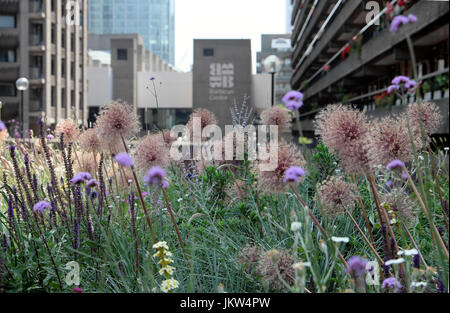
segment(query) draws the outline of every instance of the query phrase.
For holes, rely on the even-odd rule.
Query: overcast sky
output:
[[[255,66],[256,52],[260,50],[260,42],[261,34],[274,34],[286,32],[286,0],[175,0],[175,6],[176,10],[175,15],[175,65],[179,70],[186,71],[190,71],[193,60],[193,39],[251,39],[253,62],[252,67],[254,72]]]

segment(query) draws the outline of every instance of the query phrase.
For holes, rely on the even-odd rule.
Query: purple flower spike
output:
[[[50,134],[48,136],[47,134],[47,139],[50,140],[54,139],[54,136]]]
[[[95,179],[91,179],[87,181],[86,186],[90,188],[93,188],[98,186],[99,185],[97,180]]]
[[[290,166],[285,172],[285,177],[283,181],[286,183],[287,182],[298,182],[300,177],[304,177],[306,174],[304,169],[300,167],[296,166]]]
[[[400,160],[395,160],[391,161],[387,166],[387,169],[392,170],[398,168],[402,168],[406,165]]]
[[[353,256],[348,260],[347,269],[347,273],[355,277],[358,277],[366,273],[366,268],[367,260],[364,259],[358,256]]]
[[[6,129],[6,128],[5,124],[1,121],[0,122],[0,131],[2,131]]]
[[[150,169],[144,177],[143,180],[146,184],[149,184],[158,185],[162,183],[166,175],[166,173],[164,169],[158,166],[155,166]]]
[[[301,92],[292,90],[294,91],[289,91],[282,99],[282,100],[287,108],[292,111],[296,109],[299,109],[302,105],[303,107],[303,99],[304,95]]]
[[[123,166],[126,167],[131,167],[134,163],[133,159],[128,153],[124,152],[122,153],[120,153],[115,156],[115,160]]]
[[[400,282],[393,277],[391,277],[386,279],[385,279],[382,284],[382,286],[383,288],[396,289],[398,290],[402,288],[402,286]]]
[[[51,204],[49,202],[45,201],[40,201],[34,205],[33,210],[35,212],[39,212],[43,214],[44,213],[46,209],[50,209],[51,208]]]

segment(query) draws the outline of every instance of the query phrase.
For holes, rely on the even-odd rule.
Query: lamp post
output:
[[[23,136],[24,126],[24,117],[23,110],[24,112],[23,106],[24,92],[28,89],[29,85],[29,82],[27,78],[23,77],[22,77],[18,79],[17,78],[16,85],[17,90],[19,90],[21,94],[21,100],[19,108],[19,116],[21,133]]]
[[[275,55],[271,55],[266,58],[265,59],[263,63],[265,71],[271,74],[271,106],[274,106],[275,102],[275,74],[281,70],[282,66],[282,62],[279,57]]]

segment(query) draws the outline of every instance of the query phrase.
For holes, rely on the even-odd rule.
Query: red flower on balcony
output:
[[[324,65],[323,69],[326,73],[327,72],[330,70],[330,66],[331,65],[328,64]]]
[[[400,6],[404,6],[405,5],[405,1],[403,0],[399,0],[397,4]]]
[[[346,57],[349,52],[350,52],[351,48],[349,45],[345,45],[347,46],[342,50],[341,55],[342,60],[345,60]]]

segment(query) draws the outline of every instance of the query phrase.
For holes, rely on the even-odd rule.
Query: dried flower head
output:
[[[95,153],[95,159],[93,153],[83,153],[77,150],[74,165],[76,171],[94,173],[98,171],[97,164],[98,166],[97,161],[101,159],[99,155]]]
[[[59,137],[62,133],[63,135],[64,143],[75,142],[77,141],[79,133],[79,131],[78,127],[72,119],[64,119],[66,120],[61,120],[56,126],[56,135]]]
[[[396,220],[400,220],[407,225],[411,225],[415,220],[416,215],[417,211],[417,206],[404,191],[394,188],[389,193],[382,196],[382,201],[391,219],[391,221]]]
[[[271,108],[266,110],[261,113],[261,120],[263,125],[273,125],[278,126],[279,132],[281,132],[289,130],[291,126],[292,117],[288,110],[279,106],[275,106]]]
[[[4,130],[0,131],[0,149],[3,146],[9,136],[8,130],[5,128]]]
[[[132,106],[120,101],[114,101],[101,110],[97,120],[98,136],[108,143],[115,141],[121,141],[121,137],[127,139],[139,132],[140,128],[138,118]]]
[[[348,210],[353,209],[355,204],[356,198],[353,185],[346,182],[341,178],[336,176],[332,176],[320,184],[317,188],[317,199],[321,205],[324,214],[331,217],[335,217],[336,215],[343,214]]]
[[[405,118],[400,116],[401,117],[386,117],[374,122],[372,128],[372,133],[370,145],[371,150],[370,153],[377,165],[378,164],[386,165],[390,162],[397,159],[405,162],[410,161],[413,157],[413,152],[407,126],[407,122]]]
[[[169,152],[168,148],[161,135],[162,134],[149,134],[142,138],[138,143],[134,154],[136,166],[141,172],[145,172],[153,166],[166,166],[168,163],[168,158]]]
[[[169,146],[174,142],[178,139],[174,137],[171,137],[170,132],[170,130],[164,130],[162,134],[164,142]]]
[[[206,109],[200,108],[194,110],[192,114],[191,113],[188,123],[185,125],[189,128],[191,138],[193,137],[194,125],[194,121],[199,118],[200,126],[200,131],[202,131],[206,126],[211,125],[216,125],[217,121],[216,117],[214,113]]]
[[[319,113],[315,121],[316,133],[321,136],[323,143],[332,151],[345,151],[350,146],[356,144],[358,147],[362,141],[366,140],[367,136],[369,133],[369,125],[367,121],[367,118],[364,113],[349,106],[345,106],[341,104],[337,104],[335,105],[330,105]]]
[[[304,157],[295,145],[286,143],[284,140],[279,140],[278,147],[274,152],[278,154],[277,156],[269,155],[269,160],[277,160],[276,168],[272,171],[262,171],[260,166],[255,167],[259,170],[258,175],[259,176],[258,185],[260,189],[267,193],[275,193],[284,191],[289,186],[284,182],[286,170],[293,166],[304,168],[306,164]],[[264,164],[268,164],[265,160]]]
[[[86,130],[80,135],[79,142],[81,149],[82,149],[88,152],[100,152],[102,149],[102,143],[97,133],[97,129],[96,128],[92,128]]]
[[[292,286],[295,280],[295,271],[293,267],[294,261],[292,257],[288,251],[283,249],[279,250],[271,250],[266,252],[261,255],[261,259],[259,263],[257,268],[258,272],[262,275],[262,279],[266,282],[271,289],[277,291],[281,291],[286,289],[286,287],[280,279],[280,276],[288,285]]]
[[[437,131],[442,121],[442,116],[438,107],[433,103],[427,102],[420,103],[420,111],[418,103],[413,103],[409,105],[407,111],[407,115],[409,119],[410,125],[415,136],[421,136],[421,123],[422,121],[422,126],[426,135],[430,135],[436,131]]]
[[[237,260],[243,267],[245,272],[250,274],[251,273],[256,269],[261,256],[262,251],[261,247],[254,245],[247,244],[238,254]]]

